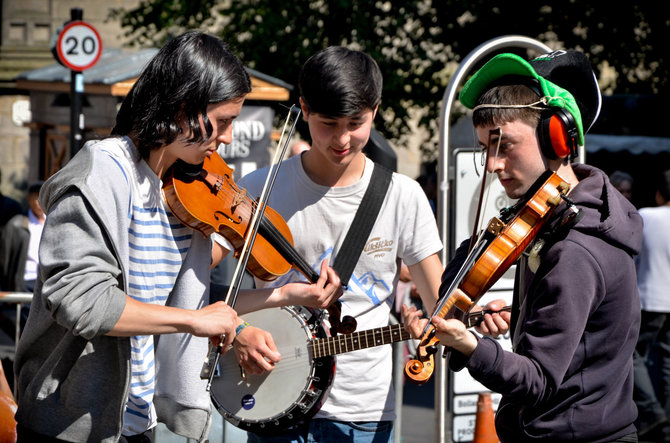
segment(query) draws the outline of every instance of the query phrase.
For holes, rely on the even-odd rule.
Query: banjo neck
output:
[[[308,346],[312,352],[313,357],[317,358],[339,354],[407,340],[413,337],[405,330],[403,324],[397,324],[378,328],[356,332],[349,334],[342,334],[332,337],[312,339]],[[482,310],[467,313],[463,321],[467,328],[476,326],[482,321],[484,314],[494,312],[487,310]],[[511,306],[506,306],[499,311],[511,311]]]
[[[410,339],[411,335],[405,330],[402,324],[397,324],[378,328],[356,332],[349,334],[342,334],[332,337],[311,340],[309,347],[312,351],[314,358],[318,358],[343,353],[354,351]]]

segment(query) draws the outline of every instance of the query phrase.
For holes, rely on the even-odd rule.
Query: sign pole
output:
[[[70,124],[71,128],[70,133],[71,156],[73,157],[79,150],[81,145],[83,130],[82,97],[84,84],[82,71],[71,70],[70,100],[71,102]],[[73,8],[70,10],[71,16],[71,21],[79,21],[83,20],[83,10],[80,8]]]
[[[71,71],[71,86],[70,90],[71,100],[71,129],[70,133],[71,151],[71,156],[74,156],[79,150],[81,146],[84,123],[84,116],[82,112],[83,77],[83,73],[79,71]]]
[[[71,20],[65,23],[59,33],[52,50],[58,62],[69,69],[71,73],[70,98],[70,141],[71,157],[79,151],[83,139],[84,117],[82,110],[82,95],[84,91],[84,84],[83,71],[90,68],[96,64],[102,53],[102,42],[96,29],[89,24],[82,21],[84,11],[80,8],[71,8]]]

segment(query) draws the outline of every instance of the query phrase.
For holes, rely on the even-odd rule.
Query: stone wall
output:
[[[3,194],[11,196],[21,202],[25,199],[25,192],[30,181],[38,178],[29,174],[29,167],[30,153],[29,140],[30,130],[22,124],[29,115],[29,102],[27,96],[17,95],[5,95],[0,97],[0,126],[2,133],[0,140],[0,163],[2,170],[2,181],[0,189]]]

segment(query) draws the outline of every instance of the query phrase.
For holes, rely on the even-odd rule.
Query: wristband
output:
[[[244,321],[242,321],[244,322],[237,326],[235,331],[237,336],[238,335],[239,335],[243,329],[251,325],[248,322]]]

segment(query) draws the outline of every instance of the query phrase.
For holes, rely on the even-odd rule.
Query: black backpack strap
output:
[[[346,287],[356,264],[360,256],[382,204],[392,177],[392,171],[380,165],[375,163],[371,179],[343,243],[336,257],[332,266],[337,272],[341,280],[341,284]]]

